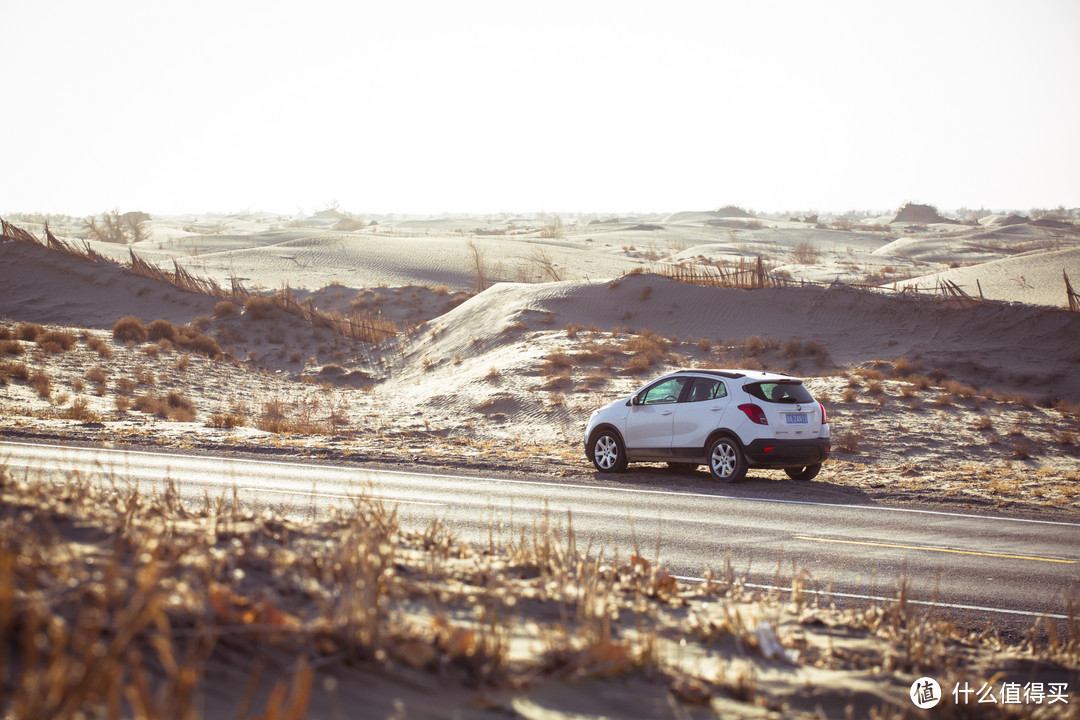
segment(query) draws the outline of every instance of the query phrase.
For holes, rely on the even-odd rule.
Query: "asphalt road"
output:
[[[658,560],[675,575],[689,581],[701,578],[706,568],[718,571],[729,554],[739,574],[759,588],[788,588],[794,567],[810,573],[809,588],[829,593],[827,599],[841,605],[895,598],[898,577],[909,579],[911,600],[936,605],[956,619],[982,623],[992,616],[1002,628],[1022,632],[1041,614],[1063,620],[1067,615],[1066,601],[1080,598],[1080,523],[891,506],[734,495],[722,485],[710,485],[708,491],[646,487],[618,479],[597,484],[405,472],[311,462],[287,462],[142,451],[92,449],[0,441],[0,460],[12,471],[66,478],[73,471],[137,482],[144,491],[175,481],[183,497],[201,505],[206,495],[231,497],[235,486],[241,500],[257,509],[274,508],[305,517],[347,504],[362,493],[396,504],[405,524],[419,529],[438,517],[460,535],[485,546],[492,535],[506,539],[532,526],[543,512],[565,527],[571,515],[579,549],[589,546],[626,557],[637,546],[645,557]]]

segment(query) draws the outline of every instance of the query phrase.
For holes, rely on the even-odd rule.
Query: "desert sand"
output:
[[[263,214],[152,218],[150,238],[128,246],[92,239],[75,218],[50,218],[49,230],[83,257],[24,238],[0,241],[0,436],[314,456],[485,472],[594,478],[580,446],[587,414],[669,369],[698,366],[767,368],[798,373],[829,410],[835,454],[811,488],[795,488],[782,472],[752,471],[747,483],[762,493],[840,498],[851,492],[894,503],[1000,508],[1072,518],[1080,513],[1080,312],[1070,311],[1063,273],[1080,286],[1080,231],[1071,220],[1040,224],[1001,213],[971,222],[892,222],[889,216],[827,225],[725,210],[622,218],[525,216],[360,219],[330,212],[302,219]],[[623,679],[604,677],[570,689],[543,684],[545,696],[483,696],[526,717],[569,717],[587,711],[590,688],[622,688]],[[378,342],[361,342],[290,310],[296,305],[251,302],[286,289],[290,299],[339,318],[352,315],[396,329]],[[133,253],[171,273],[177,265],[224,288],[242,287],[252,294],[211,297],[125,268]],[[865,683],[865,704],[899,708],[907,697],[851,675],[830,683]],[[118,337],[114,325],[128,315],[146,327],[158,319],[165,339]],[[692,696],[700,678],[682,670],[648,692]],[[42,241],[45,219],[26,216],[11,221]],[[635,476],[644,483],[670,482],[669,471],[644,466]],[[731,711],[756,716],[728,685],[722,694]],[[772,624],[789,645],[797,615]],[[769,287],[750,289],[759,258]],[[843,716],[843,702],[828,701],[827,716]],[[423,671],[394,682],[430,682]],[[565,714],[528,711],[530,701]],[[765,695],[779,697],[790,691],[771,685]],[[685,481],[709,483],[700,470]],[[476,702],[468,692],[454,702]]]

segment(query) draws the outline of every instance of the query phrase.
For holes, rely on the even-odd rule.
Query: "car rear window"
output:
[[[814,402],[812,397],[806,388],[798,381],[783,381],[777,382],[765,381],[745,385],[744,389],[752,396],[765,402],[778,403],[810,403]]]

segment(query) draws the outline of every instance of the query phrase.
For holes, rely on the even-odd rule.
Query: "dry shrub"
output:
[[[181,372],[185,372],[189,366],[191,361],[190,355],[186,354],[176,359],[175,368]]]
[[[163,398],[152,393],[146,393],[135,397],[133,404],[134,409],[140,412],[147,414],[155,415],[163,419],[168,417],[169,409],[167,401]]]
[[[122,395],[117,395],[114,399],[114,405],[117,411],[122,414],[127,412],[131,405],[131,401],[129,397]]]
[[[139,343],[144,342],[147,338],[147,330],[140,319],[134,316],[127,316],[117,321],[112,328],[112,334],[114,339],[120,342],[127,342],[129,341]]]
[[[542,386],[545,390],[562,389],[568,387],[571,383],[571,374],[569,369],[563,369],[559,371],[545,374],[548,379]]]
[[[627,371],[632,374],[640,373],[652,366],[654,362],[661,360],[668,352],[669,344],[667,340],[652,330],[645,330],[627,340],[622,347],[622,351],[631,353],[632,357],[627,365]]]
[[[276,398],[264,403],[261,414],[258,419],[257,427],[261,430],[274,433],[281,433],[289,431],[288,415],[288,407],[285,402]]]
[[[743,343],[748,353],[752,356],[758,356],[778,348],[779,344],[777,340],[763,338],[759,335],[755,335],[746,339]]]
[[[72,333],[64,331],[47,331],[38,335],[36,342],[41,348],[47,352],[55,354],[66,352],[76,345],[77,341],[77,336]]]
[[[246,425],[247,419],[244,415],[233,412],[231,413],[218,413],[211,415],[207,425],[214,428],[223,429],[230,429]]]
[[[103,339],[95,335],[88,335],[85,340],[85,342],[88,348],[98,353],[100,357],[107,359],[112,357],[112,350],[108,343]]]
[[[138,365],[134,371],[134,379],[137,384],[148,386],[154,386],[158,383],[156,377],[152,370],[143,365]]]
[[[569,323],[565,328],[565,332],[567,337],[572,339],[575,338],[580,330],[584,329],[583,327],[574,323]]]
[[[642,374],[649,370],[652,365],[652,363],[648,357],[643,355],[636,355],[631,357],[626,366],[626,372],[630,374]]]
[[[154,359],[158,357],[161,351],[161,347],[158,345],[148,345],[143,348],[143,352],[148,358]]]
[[[882,380],[884,376],[880,369],[873,367],[863,367],[856,369],[855,373],[867,380]]]
[[[80,396],[73,401],[70,407],[66,409],[59,414],[60,418],[65,419],[74,420],[86,423],[93,422],[100,422],[101,418],[99,414],[89,409],[89,401],[84,397]]]
[[[213,324],[213,319],[207,315],[200,315],[192,319],[188,324],[190,326],[196,328],[199,332],[204,331]]]
[[[86,378],[91,381],[100,385],[106,384],[108,380],[108,372],[102,366],[94,366],[86,372]]]
[[[221,318],[233,316],[237,314],[237,307],[232,301],[224,300],[215,304],[213,311],[214,318]]]
[[[193,324],[182,326],[179,330],[175,342],[176,346],[182,349],[201,354],[212,359],[218,359],[224,354],[217,341],[201,332],[199,328]]]
[[[134,379],[127,377],[122,377],[117,380],[116,387],[117,393],[122,396],[129,396],[133,393],[137,383]]]
[[[812,340],[804,344],[804,352],[810,356],[822,360],[828,358],[829,354],[828,348],[818,341]]]
[[[986,431],[992,429],[993,425],[992,419],[988,416],[984,416],[977,418],[974,424],[974,429],[981,431]]]
[[[0,341],[9,340],[13,338],[13,334],[11,330],[5,326],[0,326]]]
[[[781,352],[784,357],[789,359],[793,359],[803,355],[804,351],[802,342],[796,339],[790,339],[783,343]]]
[[[818,263],[820,258],[820,254],[812,245],[809,241],[805,241],[796,245],[793,249],[793,258],[796,263],[804,265],[812,265]]]
[[[901,378],[906,378],[915,374],[920,367],[905,357],[901,357],[894,361],[892,372],[894,377]]]
[[[845,389],[842,395],[842,402],[848,403],[855,402],[857,398],[857,394],[854,388],[850,388]]]
[[[558,374],[563,370],[567,370],[567,375],[569,375],[568,369],[574,366],[574,358],[567,353],[561,350],[554,350],[548,353],[541,368],[541,375],[547,377]]]
[[[250,320],[255,321],[267,320],[275,316],[278,310],[278,306],[270,296],[254,296],[249,299],[245,305],[244,317]]]
[[[25,381],[29,380],[30,374],[29,369],[25,363],[20,363],[5,361],[0,364],[0,372],[3,376],[20,380]]]
[[[44,370],[37,370],[29,377],[29,383],[39,397],[46,399],[51,398],[53,389],[51,377]]]
[[[865,439],[865,433],[860,419],[855,418],[851,425],[838,433],[833,440],[833,448],[845,453],[855,453],[859,451],[862,443]]]
[[[38,336],[46,331],[41,325],[32,323],[23,323],[16,327],[14,334],[16,339],[29,342],[33,342],[37,340]]]
[[[973,387],[954,380],[947,380],[942,385],[942,389],[947,393],[967,399],[974,398],[978,391]]]
[[[875,380],[869,383],[866,390],[867,393],[873,396],[878,396],[884,394],[884,388],[881,382]]]
[[[146,328],[147,340],[154,341],[167,340],[171,342],[176,340],[178,332],[172,322],[164,319],[157,319],[150,323]]]
[[[17,340],[2,340],[0,343],[0,355],[10,355],[19,356],[25,354],[25,350],[22,344]]]
[[[696,341],[695,345],[698,349],[704,352],[711,352],[713,345],[712,341],[707,338],[701,338]]]
[[[1005,402],[1017,404],[1027,408],[1035,408],[1034,398],[1029,394],[1018,392],[1011,392],[1009,393],[1004,393],[1000,398]]]
[[[135,409],[146,414],[152,414],[163,419],[168,419],[180,422],[191,422],[195,420],[194,403],[176,391],[170,391],[164,396],[147,393],[136,397],[134,403]]]

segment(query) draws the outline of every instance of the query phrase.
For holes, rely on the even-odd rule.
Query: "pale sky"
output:
[[[40,211],[84,215],[113,208],[161,213],[257,210],[311,213],[333,202],[355,213],[679,211],[737,204],[762,210],[892,209],[909,200],[942,207],[1030,208],[1080,205],[1080,7],[1076,0],[951,2],[470,2],[113,2],[0,0],[0,77],[5,105],[0,121],[0,213]]]

